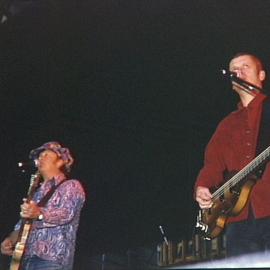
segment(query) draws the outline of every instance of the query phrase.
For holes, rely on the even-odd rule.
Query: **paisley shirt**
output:
[[[82,186],[78,180],[70,179],[72,180],[67,180],[58,187],[45,206],[41,208],[43,219],[42,221],[34,221],[32,225],[32,229],[29,235],[26,247],[25,256],[27,257],[31,257],[35,255],[43,259],[57,262],[62,265],[72,266],[74,257],[76,237],[80,217],[80,213],[85,200],[85,193]],[[54,185],[56,185],[65,179],[65,175],[59,175],[56,177],[43,183],[38,189],[33,198],[33,199],[37,204],[51,188]],[[19,230],[21,222],[20,220],[15,226],[15,230]]]

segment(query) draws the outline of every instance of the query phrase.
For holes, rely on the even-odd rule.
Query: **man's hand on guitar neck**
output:
[[[39,215],[41,215],[42,214],[40,209],[34,201],[27,202],[26,199],[23,199],[24,203],[21,205],[21,209],[20,216],[23,218],[34,219],[38,219]]]
[[[212,196],[208,188],[200,186],[198,186],[195,193],[196,197],[195,197],[201,209],[206,209],[211,207],[213,203],[212,200]]]

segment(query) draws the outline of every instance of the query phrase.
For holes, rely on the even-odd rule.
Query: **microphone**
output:
[[[228,71],[225,69],[221,69],[221,72],[224,77],[228,78],[233,82],[234,82],[242,87],[244,91],[250,92],[251,91],[262,91],[262,88],[259,87],[240,78],[239,78],[235,72]]]
[[[38,159],[33,159],[35,160],[32,160],[24,162],[18,162],[18,164],[17,164],[19,168],[20,168],[23,173],[27,171],[28,169],[32,169],[37,167],[38,165]]]

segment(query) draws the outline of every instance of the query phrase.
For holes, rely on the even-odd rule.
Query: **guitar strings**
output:
[[[229,190],[230,188],[239,182],[245,177],[253,171],[264,161],[269,157],[270,151],[270,147],[269,147],[266,149],[253,160],[248,164],[241,170],[231,178],[231,179],[224,183],[224,185],[217,189],[213,194],[212,200],[213,199],[214,200],[219,198],[224,195],[225,191]]]

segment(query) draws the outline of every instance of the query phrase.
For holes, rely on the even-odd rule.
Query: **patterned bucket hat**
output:
[[[55,141],[51,141],[53,142],[48,142],[37,148],[30,151],[29,157],[31,160],[35,160],[39,158],[40,153],[46,150],[50,150],[56,153],[65,163],[66,170],[69,172],[74,161],[74,159],[71,154],[68,148],[64,147],[62,147],[60,143]]]

